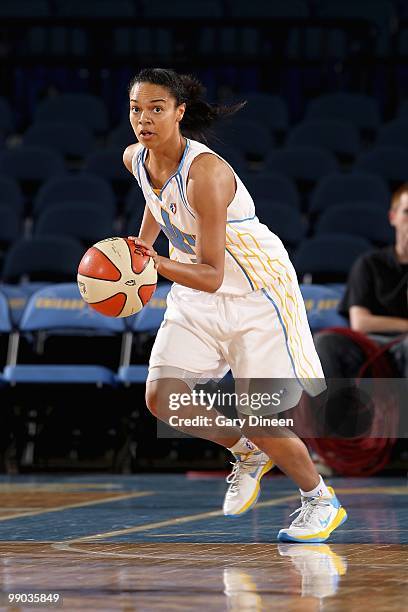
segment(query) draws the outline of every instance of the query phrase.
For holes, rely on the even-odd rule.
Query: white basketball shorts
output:
[[[291,283],[263,289],[240,296],[201,292],[174,283],[167,297],[167,309],[153,347],[150,359],[148,381],[170,377],[166,372],[184,370],[183,378],[187,378],[190,374],[198,380],[211,378],[220,379],[231,369],[234,379],[271,378],[298,379],[302,387],[305,380],[309,380],[312,388],[316,379],[322,381],[324,375],[308,323],[303,299],[296,279]]]

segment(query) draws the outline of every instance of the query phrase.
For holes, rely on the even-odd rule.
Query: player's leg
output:
[[[154,416],[177,430],[192,436],[208,440],[231,449],[243,437],[240,429],[235,427],[217,428],[215,418],[221,414],[215,409],[205,405],[195,406],[192,402],[187,405],[186,400],[192,395],[191,382],[194,373],[189,378],[189,385],[181,379],[169,378],[148,379],[146,386],[146,405]],[[177,398],[183,398],[183,405],[179,403]],[[193,420],[193,424],[185,424]]]
[[[308,324],[304,305],[296,280],[291,281],[287,278],[285,287],[256,292],[241,304],[234,302],[234,309],[239,308],[240,333],[233,345],[229,347],[227,359],[237,382],[245,381],[251,390],[257,388],[256,382],[263,389],[269,384],[272,391],[281,388],[283,401],[279,408],[274,408],[275,412],[297,406],[305,385],[309,390],[324,389],[324,377]],[[293,541],[325,541],[333,530],[346,520],[347,516],[331,488],[327,487],[322,478],[317,472],[304,443],[291,431],[271,429],[270,434],[251,427],[245,431],[250,432],[251,438],[299,487],[302,499],[299,515],[288,529],[281,530],[278,535],[280,540]]]
[[[201,294],[179,287],[173,288],[168,298],[168,306],[163,323],[157,334],[150,358],[146,400],[149,409],[161,419],[167,422],[176,412],[170,410],[170,393],[174,399],[178,393],[191,393],[196,383],[204,378],[222,378],[229,369],[219,348],[214,331],[214,323],[217,313],[216,296]],[[224,504],[224,513],[242,513],[256,502],[256,488],[261,477],[271,466],[269,458],[246,438],[237,427],[219,427],[216,422],[216,417],[221,415],[213,408],[207,411],[206,406],[196,406],[191,402],[177,409],[177,418],[208,417],[207,425],[201,418],[201,424],[188,427],[187,433],[221,444],[230,450],[239,462],[238,469],[235,463],[233,472],[229,478],[228,500]],[[244,477],[237,479],[237,471],[243,474],[249,472],[256,475],[256,479]],[[178,428],[178,418],[172,425]],[[186,427],[181,423],[184,432]]]

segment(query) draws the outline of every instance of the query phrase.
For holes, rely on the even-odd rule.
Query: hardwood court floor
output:
[[[298,505],[296,491],[285,477],[264,478],[262,497],[256,508],[239,519],[225,519],[220,510],[224,489],[223,480],[190,480],[181,475],[157,476],[144,475],[132,477],[0,478],[1,505],[0,520],[0,609],[30,609],[22,607],[6,608],[7,594],[11,592],[59,592],[67,610],[180,611],[194,610],[247,612],[269,610],[332,611],[355,610],[370,606],[377,612],[405,609],[408,596],[408,488],[406,479],[332,479],[336,492],[347,509],[350,518],[332,537],[328,544],[277,544],[276,531],[290,522],[289,515]]]

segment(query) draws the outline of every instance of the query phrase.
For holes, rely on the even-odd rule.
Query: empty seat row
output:
[[[288,149],[304,146],[316,147],[330,151],[342,161],[352,160],[368,147],[362,146],[358,130],[350,122],[331,119],[310,119],[295,125],[288,133],[285,144]],[[30,126],[22,137],[22,144],[26,147],[43,147],[54,150],[68,159],[80,159],[85,158],[94,151],[102,152],[104,148],[96,144],[96,140],[89,128],[77,122],[37,122]],[[277,147],[276,138],[254,119],[246,119],[245,115],[239,116],[216,129],[216,137],[212,145],[215,149],[224,147],[237,151],[236,162],[237,168],[244,167],[246,163],[245,159],[260,160],[267,158],[269,151]],[[375,146],[394,146],[408,148],[408,119],[397,119],[381,126],[376,139]],[[107,148],[115,151],[124,149],[137,141],[131,126],[127,121],[113,130],[107,141]]]
[[[61,123],[62,116],[64,122],[82,125],[92,134],[106,133],[109,129],[109,115],[107,107],[102,99],[94,95],[81,93],[63,93],[52,97],[45,98],[37,103],[32,119],[34,123]],[[376,99],[367,95],[353,92],[339,92],[321,95],[307,103],[304,121],[331,120],[349,121],[359,132],[377,132],[382,122],[380,107]],[[246,106],[240,110],[237,118],[258,122],[271,133],[279,134],[286,133],[290,124],[287,105],[282,97],[268,93],[244,92],[234,100],[225,102],[247,101]],[[6,98],[0,96],[0,133],[7,134],[15,130],[12,107]],[[402,119],[407,117],[408,110],[407,101],[402,101],[397,112],[397,117]],[[127,123],[128,119],[126,111],[123,123]]]
[[[2,276],[5,282],[17,283],[24,279],[32,281],[62,282],[72,280],[76,277],[77,269],[85,249],[78,239],[69,236],[55,235],[37,235],[31,238],[21,238],[12,244],[5,255]],[[318,266],[323,266],[322,272],[334,272],[345,279],[350,267],[358,253],[372,248],[372,244],[368,239],[358,235],[339,234],[335,232],[330,234],[325,230],[322,235],[302,240],[294,253],[294,263],[299,274],[313,273],[317,270],[307,269],[306,258],[298,254],[311,241],[320,241],[315,253],[320,249],[320,254],[316,261]],[[162,255],[168,255],[168,242],[162,235],[157,244],[162,245],[165,250]],[[337,282],[337,277],[331,280],[325,279],[325,282]],[[333,262],[337,262],[335,268],[329,267]]]
[[[294,146],[270,151],[265,160],[263,167],[265,171],[281,174],[300,182],[315,183],[324,176],[340,171],[340,166],[334,154],[322,148],[306,146]],[[22,181],[37,183],[66,172],[63,158],[51,150],[37,147],[20,147],[13,150],[0,152],[0,174],[15,178]],[[408,175],[407,148],[391,146],[380,146],[359,155],[351,168],[351,172],[364,172],[376,174],[389,182],[392,187],[397,183],[405,182]],[[84,162],[83,171],[95,174],[110,181],[121,196],[131,182],[131,176],[124,166],[122,159],[123,149],[99,150],[89,155]],[[214,147],[240,173],[248,171],[243,158],[236,151],[223,147]],[[261,154],[262,145],[259,141],[248,146],[247,151],[253,153],[257,150]]]
[[[17,288],[4,285],[0,288],[0,335],[13,334],[13,339],[4,371],[1,377],[2,382],[14,384],[37,383],[87,384],[110,385],[120,382],[125,383],[146,382],[147,365],[135,365],[131,363],[132,351],[122,351],[122,356],[117,355],[116,370],[103,366],[103,354],[97,353],[97,363],[84,363],[82,358],[84,343],[95,343],[96,338],[122,337],[122,347],[126,343],[131,350],[133,337],[139,333],[148,334],[154,337],[163,319],[170,283],[160,285],[146,307],[138,314],[126,319],[116,319],[102,316],[82,301],[76,283],[64,283],[44,286],[27,285]],[[346,320],[338,315],[335,308],[345,290],[342,286],[328,287],[316,285],[302,285],[301,290],[304,298],[310,325],[313,331],[334,325],[348,326]],[[42,363],[26,363],[19,349],[21,337],[27,337],[33,342],[39,333],[46,338],[52,337],[61,344],[72,335],[77,343],[76,361],[68,366],[64,360],[65,350],[49,352],[48,343],[43,342],[44,352]],[[13,308],[19,296],[23,305],[17,309]]]
[[[386,182],[378,176],[367,173],[354,173],[348,174],[332,173],[319,180],[311,194],[307,212],[313,216],[334,205],[356,202],[367,202],[385,209],[389,209],[391,194]],[[117,208],[115,195],[110,183],[98,176],[87,173],[79,173],[75,175],[65,175],[52,178],[42,184],[33,200],[32,214],[35,218],[45,209],[65,202],[96,203],[104,210],[114,216]],[[301,208],[301,202],[299,192],[294,182],[286,176],[274,173],[261,172],[241,175],[242,180],[252,196],[256,204],[261,200],[281,203],[293,208]],[[15,180],[0,175],[0,205],[14,210],[22,217],[24,208],[24,197],[18,184]],[[128,215],[138,212],[142,214],[145,204],[144,197],[137,183],[129,176],[128,190],[125,199],[125,210]]]

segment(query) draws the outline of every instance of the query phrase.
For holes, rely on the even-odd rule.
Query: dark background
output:
[[[215,102],[248,100],[247,106],[234,121],[219,126],[210,143],[229,159],[254,194],[260,218],[280,235],[293,258],[301,281],[344,283],[351,263],[364,250],[393,243],[386,216],[391,191],[406,180],[408,140],[408,1],[394,0],[185,1],[111,0],[17,0],[0,2],[0,250],[3,287],[12,311],[22,310],[31,292],[30,282],[73,281],[81,252],[102,237],[136,232],[143,207],[142,196],[121,163],[122,150],[134,140],[128,121],[127,87],[131,77],[145,66],[169,67],[196,75],[205,84],[208,100]],[[225,451],[202,441],[156,440],[155,423],[144,405],[143,385],[102,389],[85,386],[5,386],[0,389],[3,404],[1,444],[3,470],[74,469],[128,470],[206,468],[224,466]],[[21,334],[18,361],[25,363],[101,363],[116,371],[119,364],[121,335],[103,338],[69,335],[38,338],[37,334]],[[380,179],[380,185],[340,200],[343,205],[366,204],[353,218],[339,228],[322,222],[317,200],[325,178],[334,173],[343,177],[365,172]],[[77,206],[52,219],[46,215],[40,197],[45,184],[58,176],[78,177],[93,175],[110,190],[103,206],[100,194],[70,196]],[[49,260],[55,259],[42,239],[51,234],[65,254],[63,240],[72,240],[65,266],[32,263],[37,249]],[[154,334],[134,334],[132,363],[146,363]],[[332,235],[319,249],[308,269],[302,248],[310,239],[327,232]],[[329,110],[315,102],[322,96],[344,92],[347,97],[334,99]],[[6,365],[9,334],[1,334],[2,366]],[[1,178],[14,181],[19,191],[13,200]],[[312,121],[332,121],[331,125],[314,123],[299,134],[299,126]],[[397,450],[393,462],[398,466],[403,453]],[[319,148],[321,159],[306,148]],[[77,212],[85,199],[88,212]],[[331,195],[325,195],[323,207],[329,206]],[[14,329],[19,325],[15,314]]]

